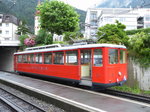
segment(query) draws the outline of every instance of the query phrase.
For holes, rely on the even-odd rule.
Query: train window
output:
[[[81,50],[81,64],[89,64],[91,61],[91,50]]]
[[[27,63],[28,62],[27,57],[27,55],[23,55],[22,61],[24,62],[22,63]]]
[[[102,66],[102,61],[103,57],[102,54],[102,50],[100,49],[95,49],[94,52],[94,66]]]
[[[126,51],[122,50],[120,50],[120,63],[126,63]]]
[[[27,63],[30,63],[30,55],[27,55]]]
[[[17,58],[19,64],[20,63],[22,62],[22,55],[18,55],[18,60]]]
[[[66,64],[73,65],[77,65],[78,63],[78,52],[76,51],[67,51],[66,54]]]
[[[42,64],[42,54],[36,54],[36,59],[35,57],[36,63]]]
[[[118,62],[118,50],[116,49],[109,49],[109,63],[112,64],[117,64]]]
[[[33,63],[34,63],[34,54],[30,54],[30,61],[28,62]]]
[[[64,52],[55,52],[54,55],[54,64],[64,64]]]
[[[52,53],[44,53],[44,64],[52,64]]]

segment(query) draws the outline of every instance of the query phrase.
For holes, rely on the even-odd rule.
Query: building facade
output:
[[[87,13],[85,21],[85,37],[88,38],[93,38],[97,36],[97,32],[98,28],[107,24],[114,24],[116,20],[117,20],[123,24],[126,25],[126,30],[129,30],[141,28],[146,28],[150,27],[150,9],[134,9],[134,10],[130,8],[89,8],[87,11]]]
[[[19,42],[20,43],[18,39],[18,35],[16,33],[19,23],[19,21],[15,16],[7,14],[0,14],[0,46],[19,46]]]

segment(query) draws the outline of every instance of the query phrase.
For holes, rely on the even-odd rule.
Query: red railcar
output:
[[[28,48],[24,51],[22,52],[18,52],[14,54],[14,70],[19,73],[24,73],[38,75],[42,75],[47,76],[51,78],[56,78],[68,81],[75,82],[79,84],[84,85],[95,87],[105,88],[122,84],[126,81],[127,77],[127,64],[126,47],[122,45],[104,44],[89,44],[85,45],[65,46],[63,47],[59,45],[49,45],[45,46]]]

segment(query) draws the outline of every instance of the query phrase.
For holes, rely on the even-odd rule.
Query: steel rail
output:
[[[6,104],[14,110],[14,112],[27,112],[28,110],[28,112],[32,111],[41,112],[46,112],[44,110],[40,108],[35,105],[34,105],[29,102],[28,102],[21,98],[5,90],[0,88],[0,94],[1,92],[0,96],[0,100],[4,103]]]
[[[121,97],[134,100],[139,101],[141,102],[150,104],[150,97],[148,96],[136,94],[125,92],[120,91],[112,89],[107,89],[103,91],[100,92],[107,94]]]

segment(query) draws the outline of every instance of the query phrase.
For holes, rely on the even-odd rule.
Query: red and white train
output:
[[[55,45],[50,45],[38,47],[34,47],[28,48],[25,51],[14,53],[14,70],[19,73],[20,73],[49,76],[47,77],[51,78],[60,79],[77,83],[81,85],[85,85],[93,87],[104,88],[123,84],[126,81],[127,77],[127,51],[126,47],[122,45],[104,44],[92,44],[82,45],[66,46],[62,46],[58,44],[53,44]]]

